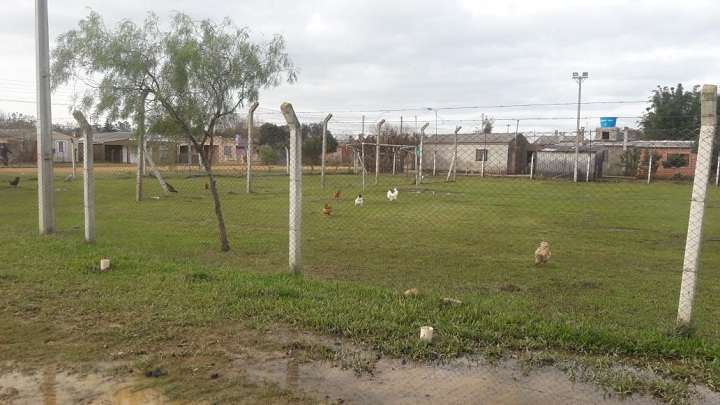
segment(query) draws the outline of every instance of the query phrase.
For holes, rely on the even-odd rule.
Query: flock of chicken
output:
[[[551,254],[548,242],[542,241],[540,245],[535,252],[535,265],[542,265],[548,262],[551,256]],[[397,201],[399,192],[398,188],[393,188],[393,190],[388,190],[386,194],[388,201]],[[331,206],[326,201],[322,209],[322,214],[329,216],[333,211]],[[355,200],[355,206],[361,206],[365,203],[361,194],[360,193]],[[334,191],[333,196],[336,200],[340,198],[341,192],[339,188]]]
[[[393,190],[387,190],[387,197],[388,201],[397,201],[399,191],[397,188],[393,188]],[[332,206],[325,202],[321,212],[325,215],[330,215],[332,212]],[[354,206],[363,206],[364,200],[361,193],[355,199]],[[336,200],[340,198],[341,193],[341,189],[339,188],[334,191],[333,196]]]
[[[540,245],[535,252],[535,265],[541,265],[547,263],[551,256],[549,245],[546,241],[542,241]],[[393,188],[393,190],[388,190],[386,194],[388,201],[397,201],[399,192],[398,188]],[[326,201],[321,211],[323,215],[330,215],[333,211],[331,206]],[[363,206],[364,202],[362,195],[360,193],[355,199],[354,206]],[[15,187],[19,184],[20,178],[16,177],[8,182],[10,185]],[[333,196],[336,200],[340,198],[341,192],[339,188],[334,191]],[[166,184],[168,191],[177,193],[174,187],[167,183]],[[209,184],[206,181],[205,188],[209,189]]]

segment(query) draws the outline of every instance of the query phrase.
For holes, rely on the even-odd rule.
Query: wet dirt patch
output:
[[[170,403],[157,389],[135,389],[131,381],[124,381],[106,376],[101,373],[87,374],[75,374],[65,371],[57,371],[52,367],[36,373],[30,374],[15,372],[0,375],[0,404],[15,405],[36,404],[53,405],[72,404],[105,405],[119,404],[128,405],[153,404],[166,404]]]
[[[228,367],[208,369],[207,381],[251,382],[263,386],[272,385],[309,395],[318,404],[465,404],[469,403],[490,404],[657,404],[661,402],[651,397],[636,394],[628,398],[620,398],[596,385],[583,382],[582,378],[573,379],[550,362],[528,368],[528,361],[514,358],[492,363],[482,358],[461,359],[439,363],[416,363],[401,359],[385,358],[375,352],[341,339],[296,331],[269,328],[260,336],[250,332],[246,337],[254,336],[254,340],[238,339],[223,346]],[[82,374],[48,368],[33,374],[26,374],[16,371],[0,375],[0,404],[17,405],[31,404],[152,405],[159,404],[202,403],[198,402],[173,402],[163,395],[163,385],[148,389],[139,389],[137,384],[143,384],[142,377],[114,377],[109,374],[121,363],[112,362],[97,365],[98,373]],[[694,404],[720,404],[720,394],[701,387],[690,387],[695,394],[688,402]],[[161,374],[165,369],[152,369]]]

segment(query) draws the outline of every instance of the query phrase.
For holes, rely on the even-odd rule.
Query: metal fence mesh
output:
[[[698,291],[692,316],[697,332],[717,342],[720,338],[715,322],[720,317],[715,280],[720,272],[717,244],[720,240],[719,191],[717,187],[717,150],[711,151],[702,235],[687,235],[697,157],[708,144],[698,143],[699,129],[677,129],[645,134],[643,140],[625,129],[599,129],[594,133],[578,134],[443,134],[426,136],[420,145],[420,135],[373,134],[352,138],[327,158],[323,188],[320,166],[306,162],[302,168],[302,273],[313,277],[367,283],[403,291],[414,288],[461,300],[492,292],[508,293],[509,299],[542,290],[540,313],[588,322],[600,317],[609,324],[624,325],[641,313],[672,329],[679,303],[694,298],[679,295],[687,239],[697,242],[699,252]],[[213,201],[208,192],[207,181],[196,154],[186,145],[150,144],[148,151],[162,178],[178,193],[166,193],[148,165],[140,206],[135,200],[136,144],[130,141],[94,145],[95,168],[97,239],[111,238],[114,233],[153,232],[154,221],[176,223],[173,234],[157,234],[157,250],[169,243],[182,244],[187,234],[208,242],[187,248],[200,254],[217,248]],[[238,254],[238,268],[287,269],[288,242],[276,236],[288,234],[288,208],[296,202],[288,200],[288,169],[285,157],[267,165],[253,154],[252,193],[247,193],[247,161],[235,143],[215,144],[213,167],[231,245]],[[57,204],[75,205],[77,216],[58,218],[58,230],[74,228],[82,223],[81,161],[75,169],[68,162],[55,163]],[[583,293],[600,290],[608,300],[623,299],[622,304],[609,307]],[[127,214],[104,210],[105,202],[127,200]],[[177,206],[193,204],[199,214],[196,218],[177,217]],[[536,255],[542,241],[549,243],[549,261],[536,265]],[[233,242],[242,234],[254,236],[241,246]],[[141,222],[124,220],[123,214],[144,218]],[[634,294],[615,294],[628,286]],[[64,183],[75,172],[77,181]]]

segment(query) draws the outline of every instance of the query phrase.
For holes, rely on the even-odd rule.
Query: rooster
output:
[[[332,207],[326,202],[325,202],[323,207],[322,212],[324,215],[330,215],[332,212]]]
[[[13,180],[9,181],[9,184],[12,186],[16,187],[19,183],[20,179],[19,177],[15,177]]]
[[[357,198],[355,200],[355,206],[362,206],[364,202],[361,194],[359,194]]]
[[[551,255],[548,242],[542,241],[540,245],[535,252],[535,265],[541,265],[546,263],[550,259]]]
[[[166,183],[167,190],[170,192],[174,193],[178,193],[178,192],[170,183]]]
[[[390,190],[387,191],[387,199],[390,201],[395,201],[397,200],[399,191],[398,192],[397,188],[394,188],[392,191]]]

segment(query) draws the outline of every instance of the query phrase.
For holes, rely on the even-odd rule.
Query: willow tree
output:
[[[70,82],[81,82],[86,90],[76,96],[78,109],[90,112],[95,118],[104,115],[110,120],[134,118],[147,102],[149,115],[173,122],[182,137],[189,141],[201,158],[214,203],[222,252],[230,250],[219,197],[214,180],[211,159],[204,147],[207,143],[212,146],[215,127],[226,117],[234,113],[242,104],[258,100],[260,89],[278,86],[285,81],[292,83],[296,78],[296,72],[285,50],[284,38],[279,34],[264,42],[252,42],[248,28],[238,28],[227,18],[218,24],[208,20],[197,21],[182,13],[175,13],[167,30],[161,30],[158,16],[150,12],[141,27],[129,20],[122,20],[112,30],[106,27],[100,15],[92,10],[88,16],[80,21],[78,28],[61,34],[52,52],[51,81],[53,89]]]

